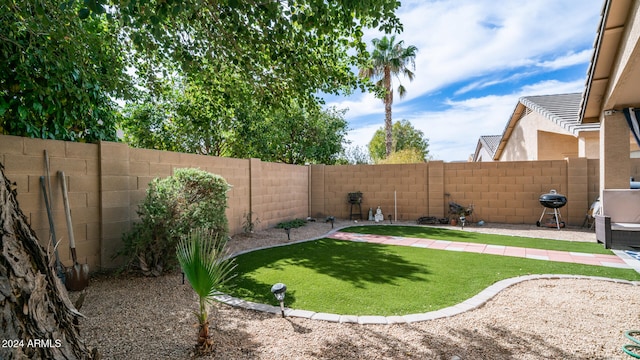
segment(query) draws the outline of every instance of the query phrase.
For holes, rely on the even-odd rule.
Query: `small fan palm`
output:
[[[176,252],[179,263],[185,275],[199,299],[199,310],[196,314],[199,324],[198,348],[201,352],[205,352],[212,348],[213,341],[210,337],[207,305],[213,301],[215,296],[226,282],[234,276],[232,272],[236,266],[233,259],[225,259],[226,235],[206,229],[195,229],[179,241]]]

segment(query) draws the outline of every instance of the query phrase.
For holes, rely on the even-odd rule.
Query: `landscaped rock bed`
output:
[[[278,315],[234,308],[223,304],[215,304],[212,317],[218,320],[212,326],[216,347],[215,352],[204,358],[221,359],[553,359],[625,359],[621,347],[628,342],[622,334],[626,330],[640,328],[640,287],[606,281],[564,280],[534,280],[515,285],[500,293],[481,308],[449,318],[408,324],[384,325],[343,324],[297,318],[282,318]],[[156,278],[100,276],[92,279],[81,311],[86,317],[81,323],[81,334],[89,345],[98,347],[104,359],[186,359],[192,357],[197,331],[195,314],[197,299],[189,285],[183,285],[180,272]],[[568,229],[537,229],[526,226],[468,227],[465,231],[497,232],[538,237],[553,237],[581,241],[596,241],[592,232]],[[256,234],[236,236],[229,244],[234,252],[288,241],[283,229],[271,229]],[[330,224],[318,222],[291,231],[291,241],[320,236],[332,229]],[[72,300],[79,294],[71,293]]]

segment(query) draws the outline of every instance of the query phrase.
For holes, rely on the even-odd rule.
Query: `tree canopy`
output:
[[[229,152],[235,109],[244,106],[243,101],[250,102],[249,98],[243,95],[244,84],[238,84],[232,89],[226,81],[222,82],[216,77],[209,77],[205,73],[217,71],[210,66],[203,66],[201,76],[184,76],[165,79],[163,84],[158,86],[156,95],[147,93],[135,101],[130,102],[125,106],[120,126],[125,141],[132,146],[153,149],[166,150],[217,156],[232,156]],[[220,67],[217,72],[225,72],[224,67]]]
[[[323,110],[316,106],[303,107],[293,101],[289,106],[278,109],[262,116],[253,116],[256,112],[243,114],[248,117],[238,122],[238,126],[235,130],[237,139],[234,143],[232,151],[234,157],[255,157],[267,161],[295,164],[315,163],[332,164],[336,163],[346,141],[348,124],[344,117],[345,110],[340,110],[333,108]]]
[[[316,117],[321,93],[348,93],[357,89],[373,89],[371,83],[358,77],[351,69],[364,67],[369,57],[363,38],[364,29],[376,29],[386,33],[401,31],[402,27],[394,12],[401,4],[396,0],[279,1],[197,0],[70,0],[48,1],[9,0],[0,4],[0,127],[0,133],[24,136],[79,141],[116,140],[116,129],[122,115],[121,125],[139,145],[167,140],[166,148],[218,155],[232,152],[233,134],[249,125],[240,123],[246,119],[267,118],[272,122],[289,117],[292,103]],[[177,126],[196,135],[205,134],[207,138],[175,138]],[[170,113],[174,128],[156,126]],[[122,114],[116,100],[133,104]],[[134,120],[144,119],[138,129],[133,128]],[[290,151],[286,161],[294,161]]]
[[[114,98],[126,98],[129,94],[131,78],[126,72],[127,61],[123,56],[122,42],[118,35],[118,24],[101,15],[81,20],[77,14],[79,7],[47,1],[7,0],[0,3],[0,133],[30,137],[93,142],[101,139],[114,140],[116,118]]]
[[[338,159],[337,158],[336,164],[345,165],[350,164],[354,165],[359,164],[371,164],[372,162],[368,150],[364,147],[358,145],[354,146],[345,146],[342,153]]]
[[[393,124],[392,135],[392,152],[393,160],[387,160],[394,163],[426,161],[429,157],[428,140],[422,131],[414,128],[412,124],[407,120],[402,120]],[[370,155],[375,163],[379,163],[390,157],[386,156],[385,129],[381,127],[375,133],[368,145]],[[402,153],[395,155],[393,153]]]
[[[169,70],[175,66],[185,73],[199,72],[203,60],[213,64],[225,63],[242,83],[251,84],[256,95],[267,101],[277,102],[281,98],[307,96],[320,92],[335,93],[356,88],[357,80],[350,67],[362,65],[367,58],[366,45],[362,40],[364,28],[376,28],[387,33],[402,28],[394,12],[400,3],[394,0],[328,1],[303,0],[274,1],[252,0],[245,1],[231,0],[212,1],[192,0],[95,0],[118,9],[116,15],[124,31],[131,37],[133,48],[138,55],[158,67],[145,74],[154,76],[159,67]]]

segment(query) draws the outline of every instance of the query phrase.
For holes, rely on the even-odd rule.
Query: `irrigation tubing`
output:
[[[635,336],[640,335],[640,330],[629,330],[624,333],[625,337],[633,342],[633,344],[627,344],[622,347],[622,350],[628,355],[635,358],[640,359],[640,338]]]

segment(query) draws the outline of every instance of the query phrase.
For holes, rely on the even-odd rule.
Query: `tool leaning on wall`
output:
[[[73,264],[71,267],[66,270],[66,277],[65,285],[69,291],[80,291],[87,287],[89,279],[89,268],[88,264],[79,264],[77,258],[73,228],[69,203],[65,176],[63,171],[58,171],[58,174],[61,185],[65,211],[68,232],[70,251],[72,256]]]

